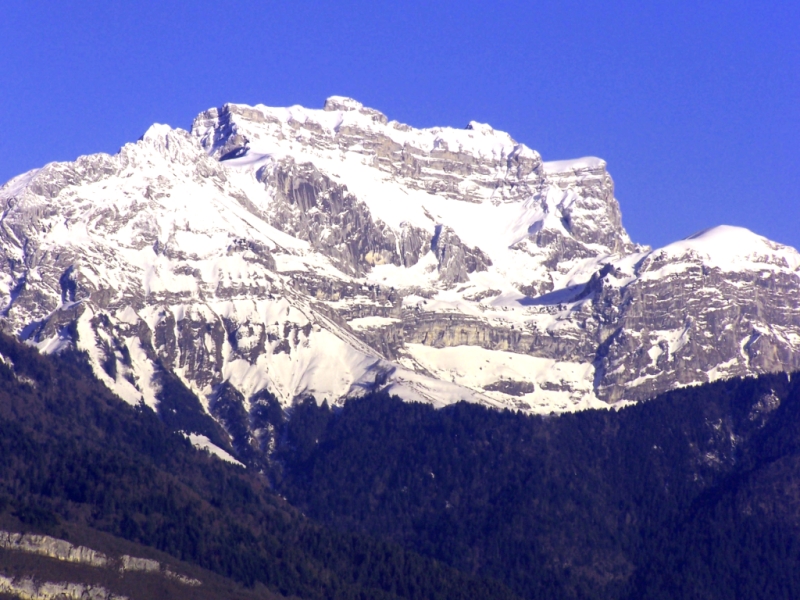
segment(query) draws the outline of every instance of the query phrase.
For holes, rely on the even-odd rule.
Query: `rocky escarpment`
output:
[[[465,128],[479,136],[498,135],[509,150],[496,156],[478,156],[443,136],[430,140],[416,139],[413,134],[417,131],[407,125],[389,120],[384,114],[349,98],[331,97],[326,101],[323,109],[332,118],[322,120],[292,117],[291,109],[267,109],[230,104],[201,113],[195,120],[192,128],[209,154],[219,159],[233,158],[256,146],[268,135],[278,141],[291,143],[294,137],[306,144],[324,149],[357,154],[367,159],[370,165],[397,180],[405,187],[446,196],[457,200],[479,202],[488,195],[498,200],[515,200],[527,197],[541,185],[542,161],[538,153],[512,140],[508,134],[496,132],[488,125],[472,122]],[[434,128],[433,132],[446,132],[446,128]]]
[[[278,229],[310,243],[312,248],[330,258],[341,271],[349,275],[362,275],[374,265],[387,264],[400,264],[402,255],[404,266],[413,266],[412,259],[419,254],[419,248],[415,254],[413,248],[399,248],[395,234],[381,222],[374,222],[367,206],[348,192],[345,186],[337,184],[321,173],[310,162],[298,166],[290,157],[273,165],[261,167],[255,177],[265,184],[273,200],[269,213],[269,223]]]
[[[201,113],[189,133],[157,124],[117,154],[83,157],[72,163],[54,163],[10,181],[0,191],[0,307],[3,327],[48,353],[73,345],[87,352],[98,377],[129,403],[146,402],[171,420],[187,414],[185,430],[230,453],[269,445],[268,425],[259,415],[309,396],[335,403],[377,388],[438,406],[463,399],[494,406],[546,413],[641,400],[676,387],[720,378],[800,367],[800,323],[796,299],[800,293],[800,254],[741,229],[721,227],[655,251],[632,243],[625,231],[606,162],[596,158],[544,163],[535,151],[486,125],[471,122],[466,129],[413,129],[351,99],[332,97],[322,110],[231,105]]]
[[[17,578],[0,575],[0,592],[12,595],[25,600],[83,600],[87,598],[94,600],[128,600],[127,596],[118,595],[111,592],[102,586],[96,586],[65,582],[42,582],[29,577]]]
[[[58,560],[62,562],[91,567],[99,571],[118,571],[120,575],[129,572],[141,572],[175,581],[186,586],[190,589],[202,585],[200,581],[175,572],[156,560],[125,555],[114,557],[85,546],[76,546],[65,540],[39,534],[0,531],[0,549],[14,553],[25,553]],[[31,600],[66,599],[82,600],[89,598],[96,600],[126,600],[127,596],[114,593],[102,585],[64,581],[43,581],[30,575],[15,577],[0,573],[0,592]],[[85,576],[82,571],[76,571],[76,577]]]
[[[656,253],[645,258],[637,269],[637,280],[620,287],[619,276],[625,277],[624,273],[609,270],[593,283],[592,305],[605,324],[598,348],[596,381],[598,396],[612,402],[626,396],[625,389],[635,389],[627,397],[646,399],[675,380],[690,383],[704,383],[719,377],[744,376],[754,372],[794,371],[800,368],[800,356],[797,352],[798,332],[800,328],[800,305],[796,302],[799,278],[793,273],[773,270],[769,264],[757,264],[746,270],[730,271],[706,264],[698,257],[688,257],[681,272],[671,272],[676,263],[667,256]]]
[[[83,546],[75,546],[67,541],[44,535],[14,533],[0,530],[0,548],[22,552],[31,553],[58,559],[64,561],[84,564],[96,567],[106,567],[109,563],[109,559],[105,554]]]
[[[478,247],[470,248],[463,244],[456,233],[449,227],[438,225],[430,244],[431,249],[437,260],[440,280],[446,284],[461,283],[469,281],[469,274],[478,271],[486,271],[488,267],[492,265],[491,259],[482,251]]]

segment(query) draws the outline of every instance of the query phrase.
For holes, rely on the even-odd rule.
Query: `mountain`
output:
[[[231,434],[237,453],[275,443],[263,414],[274,400],[284,408],[308,396],[335,404],[378,390],[441,407],[460,400],[542,414],[637,402],[679,387],[726,378],[800,368],[800,253],[739,228],[720,226],[654,251],[633,243],[624,229],[606,163],[598,158],[543,163],[538,153],[487,125],[473,122],[464,129],[414,129],[346,97],[331,97],[322,110],[230,105],[200,113],[189,132],[158,124],[114,155],[88,155],[70,163],[53,163],[10,180],[0,190],[0,306],[3,328],[48,354],[70,347],[87,352],[96,376],[129,404],[144,403],[222,449]]]
[[[236,599],[424,599],[516,598],[501,584],[476,577],[366,534],[338,532],[308,519],[270,488],[261,473],[221,459],[218,453],[196,450],[187,436],[175,432],[146,406],[129,407],[94,378],[83,354],[70,350],[48,357],[0,333],[0,597],[115,600],[156,600],[169,598]]]

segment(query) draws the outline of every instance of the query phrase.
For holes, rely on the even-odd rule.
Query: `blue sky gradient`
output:
[[[659,246],[719,223],[740,225],[785,244],[800,245],[800,2],[571,2],[460,1],[387,3],[346,0],[335,2],[206,1],[134,2],[86,0],[74,3],[30,0],[6,4],[0,15],[0,82],[0,181],[32,168],[94,152],[115,152],[123,143],[137,139],[153,121],[188,128],[197,112],[228,102],[321,107],[327,95],[347,95],[415,127],[442,125],[462,127],[470,120],[487,122],[540,152],[546,161],[596,154],[608,161],[627,229],[636,242]]]

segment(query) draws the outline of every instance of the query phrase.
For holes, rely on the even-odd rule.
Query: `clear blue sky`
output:
[[[123,143],[137,139],[153,121],[188,128],[197,112],[227,102],[320,107],[329,94],[348,95],[412,126],[463,126],[470,120],[487,122],[540,152],[546,161],[596,154],[606,159],[615,182],[625,224],[635,241],[658,246],[718,223],[741,225],[788,245],[800,246],[800,1],[616,2],[339,1],[94,1],[68,2],[27,0],[5,3],[0,14],[0,181],[53,160],[70,160],[86,152],[115,152]]]

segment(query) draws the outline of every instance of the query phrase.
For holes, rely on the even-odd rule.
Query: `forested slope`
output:
[[[277,452],[284,467],[279,488],[309,515],[347,531],[369,531],[470,572],[498,578],[527,598],[800,598],[800,432],[800,383],[782,374],[688,388],[618,411],[590,411],[547,418],[496,411],[464,403],[439,410],[379,395],[354,401],[335,411],[309,403],[296,407],[284,428],[283,447]]]
[[[440,410],[375,393],[334,410],[311,400],[296,405],[287,416],[267,401],[258,427],[272,426],[277,446],[267,460],[247,461],[260,466],[243,469],[193,449],[167,418],[121,402],[93,378],[81,355],[68,352],[50,358],[0,335],[0,526],[45,533],[110,552],[149,552],[205,584],[197,598],[294,596],[304,598],[789,598],[800,597],[800,387],[797,377],[774,375],[683,389],[619,411],[590,411],[553,417],[537,417],[461,403]],[[46,568],[43,561],[0,552],[0,574],[25,574]],[[161,587],[143,598],[171,597]]]
[[[307,519],[267,487],[266,478],[193,449],[184,436],[172,432],[152,410],[126,405],[95,380],[80,354],[63,353],[58,357],[46,357],[0,334],[0,514],[4,522],[19,522],[23,528],[62,537],[70,533],[91,540],[93,530],[149,547],[242,584],[266,598],[279,594],[304,598],[435,598],[514,597],[502,585],[480,580],[396,546],[359,533],[336,533]]]

